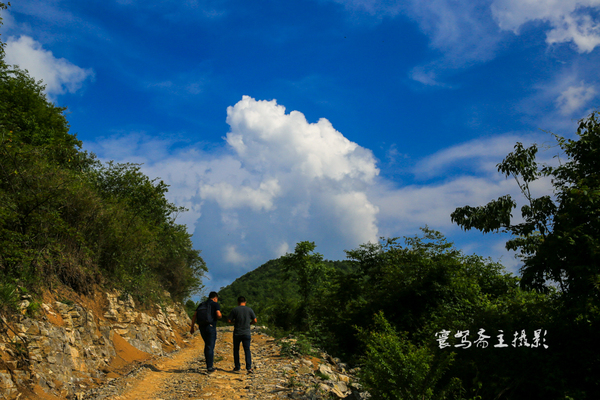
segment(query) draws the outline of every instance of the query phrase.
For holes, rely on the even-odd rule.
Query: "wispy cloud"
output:
[[[133,9],[151,11],[161,14],[165,18],[171,20],[183,20],[200,15],[201,16],[208,19],[219,18],[227,14],[226,7],[226,0],[191,0],[175,1],[171,0],[158,2],[151,2],[139,0],[114,0],[118,5]]]
[[[483,139],[478,139],[457,145],[440,151],[418,162],[414,172],[416,177],[421,178],[427,178],[447,175],[453,172],[461,171],[464,173],[466,169],[472,173],[477,175],[486,174],[496,174],[496,164],[509,152],[512,151],[514,144],[518,141],[524,139],[516,135],[508,134],[500,136]]]
[[[593,51],[600,43],[600,22],[597,17],[600,0],[495,0],[492,6],[492,12],[500,27],[518,34],[522,26],[529,22],[536,21],[548,23],[551,27],[546,36],[546,43],[551,44],[572,42],[580,53]]]
[[[600,44],[600,20],[598,16],[600,0],[480,0],[461,2],[446,0],[414,0],[410,1],[378,0],[331,0],[343,5],[354,14],[361,12],[370,19],[396,18],[401,15],[413,19],[429,40],[430,47],[438,51],[440,55],[431,61],[414,67],[410,74],[410,78],[427,86],[452,87],[445,79],[457,70],[491,60],[495,58],[507,36],[508,31],[519,36],[524,25],[537,21],[541,23],[539,29],[546,29],[546,41],[548,45],[571,42],[579,53],[590,53]]]
[[[9,9],[10,12],[18,12],[33,16],[42,20],[55,22],[55,24],[62,25],[76,24],[80,26],[86,23],[66,8],[63,0],[31,0],[26,2],[15,2]]]
[[[586,115],[598,106],[598,87],[600,83],[596,73],[595,62],[584,61],[566,66],[554,72],[550,79],[544,80],[533,85],[533,90],[531,95],[521,100],[516,106],[519,111],[536,120],[536,124],[541,128],[550,130],[563,135],[571,135],[576,129],[574,121]]]
[[[401,234],[407,235],[426,224],[441,230],[447,230],[453,227],[449,216],[455,208],[467,205],[477,206],[485,204],[491,200],[507,194],[512,195],[519,203],[524,200],[512,178],[507,179],[497,171],[497,164],[501,162],[509,152],[513,151],[516,142],[522,142],[526,147],[536,143],[540,149],[538,156],[539,163],[554,164],[555,149],[545,150],[544,143],[549,139],[548,135],[532,134],[525,135],[508,134],[481,139],[477,139],[446,148],[422,159],[415,165],[414,172],[416,178],[429,180],[422,184],[416,184],[400,187],[384,181],[370,188],[369,196],[379,208],[379,226],[382,232],[388,235],[395,229],[402,227]],[[540,181],[531,188],[535,196],[552,193],[548,181]]]
[[[501,177],[456,176],[443,182],[425,185],[412,185],[401,187],[392,187],[385,185],[373,187],[369,195],[380,211],[379,216],[379,226],[383,236],[410,235],[416,233],[420,227],[427,225],[444,232],[454,227],[449,217],[455,208],[467,205],[482,205],[502,195],[509,193],[516,193],[513,182],[508,181]]]
[[[185,74],[180,74],[174,77],[170,77],[170,80],[151,82],[144,81],[143,84],[149,89],[165,93],[171,96],[179,96],[198,95],[203,93],[210,80],[211,79],[207,78],[208,73],[198,71]]]
[[[458,65],[481,59],[488,59],[494,54],[499,37],[499,31],[491,16],[488,0],[477,0],[466,2],[458,2],[450,0],[411,0],[407,1],[393,0],[331,0],[344,5],[349,10],[356,12],[362,12],[371,17],[379,19],[386,17],[392,18],[401,15],[405,16],[415,21],[421,30],[429,39],[431,47],[449,56],[448,61]]]
[[[596,96],[597,92],[596,88],[592,85],[586,85],[583,81],[577,86],[570,86],[561,92],[556,101],[557,106],[562,114],[568,116],[572,115],[576,112],[578,112],[590,102]]]
[[[451,67],[461,67],[470,64],[475,61],[485,61],[491,59],[497,51],[497,45],[501,38],[498,29],[493,23],[486,1],[457,2],[448,0],[416,1],[410,2],[409,15],[416,20],[422,30],[430,39],[431,46],[444,54],[445,62]]]
[[[332,0],[335,2],[344,5],[348,10],[364,12],[376,18],[393,17],[399,14],[403,9],[401,2],[392,0]]]
[[[402,15],[415,21],[423,33],[428,39],[431,48],[439,51],[439,56],[432,61],[415,67],[410,74],[411,79],[428,86],[450,87],[443,79],[454,70],[492,59],[495,55],[503,35],[494,21],[489,8],[489,1],[483,0],[460,2],[449,0],[413,0],[409,1],[367,0],[332,0],[343,5],[354,13],[362,12],[370,17],[380,19],[387,17],[391,18]]]

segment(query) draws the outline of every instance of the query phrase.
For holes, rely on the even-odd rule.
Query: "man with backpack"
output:
[[[200,332],[205,344],[204,349],[204,353],[208,372],[211,373],[217,370],[213,367],[214,359],[214,349],[217,335],[216,326],[217,319],[222,318],[217,292],[212,291],[209,295],[209,299],[199,305],[196,310],[192,319],[190,333],[193,334],[195,325],[197,322]]]
[[[243,345],[245,358],[245,363],[248,373],[253,373],[250,348],[251,338],[251,324],[256,324],[257,318],[254,312],[251,308],[246,306],[246,300],[244,296],[240,296],[238,299],[238,306],[231,311],[228,317],[228,323],[234,323],[233,341],[234,363],[234,371],[240,371],[241,367],[239,353],[240,342]]]

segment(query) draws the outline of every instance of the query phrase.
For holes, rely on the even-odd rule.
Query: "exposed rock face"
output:
[[[44,316],[40,319],[32,319],[22,315],[17,323],[2,324],[4,329],[0,332],[0,354],[2,358],[0,365],[0,393],[10,400],[18,396],[18,387],[39,385],[45,391],[64,397],[71,396],[76,392],[105,377],[112,370],[133,361],[155,355],[164,355],[166,351],[178,348],[177,336],[182,329],[188,329],[191,322],[182,306],[157,308],[155,317],[139,311],[130,295],[122,296],[117,292],[105,294],[108,306],[103,315],[94,315],[91,309],[69,302],[69,304],[56,301],[52,304],[42,304]]]

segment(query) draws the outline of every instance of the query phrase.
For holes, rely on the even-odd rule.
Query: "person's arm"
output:
[[[217,309],[216,313],[217,319],[221,319],[222,317],[222,315],[219,309],[218,311]]]
[[[251,322],[251,324],[256,324],[257,322],[257,318],[254,318]]]
[[[190,334],[193,334],[194,332],[195,323],[196,319],[196,312],[194,312],[194,314],[192,318],[191,326],[190,330]]]

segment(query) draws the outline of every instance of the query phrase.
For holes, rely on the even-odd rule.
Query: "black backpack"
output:
[[[212,300],[209,299],[204,302],[200,303],[196,310],[196,323],[200,326],[205,326],[213,323],[212,310],[210,303]]]

